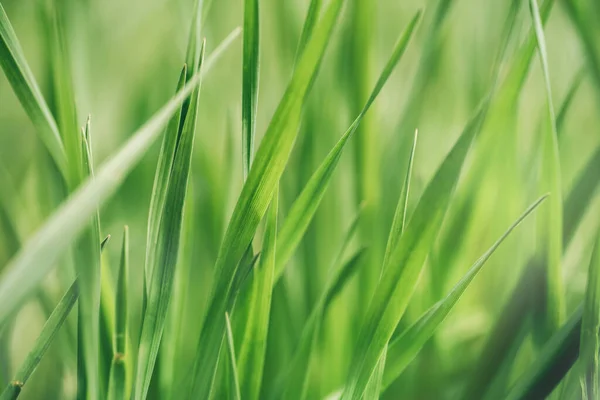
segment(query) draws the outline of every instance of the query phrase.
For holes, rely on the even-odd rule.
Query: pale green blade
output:
[[[540,171],[541,191],[550,193],[549,205],[538,219],[538,241],[542,262],[546,267],[546,293],[545,312],[543,324],[543,335],[548,338],[563,322],[565,310],[561,268],[562,248],[562,193],[556,123],[556,118],[552,101],[549,73],[542,19],[537,4],[537,0],[530,0],[529,3],[533,21],[546,89],[548,109],[548,117],[547,128],[544,133]]]
[[[108,400],[118,400],[127,398],[127,384],[126,379],[127,375],[126,370],[127,369],[126,360],[128,329],[128,305],[127,296],[129,268],[129,228],[125,226],[123,234],[123,238],[120,263],[117,276],[117,289],[115,303],[115,319],[113,339],[113,358],[111,366],[108,390]]]
[[[266,212],[269,203],[289,158],[292,147],[296,137],[306,96],[311,86],[344,0],[333,0],[325,12],[301,58],[285,93],[260,144],[254,162],[235,207],[220,248],[215,267],[215,277],[207,310],[198,343],[198,347],[194,365],[194,372],[191,397],[196,398],[206,398],[211,390],[225,328],[222,316],[232,296],[232,285],[240,259],[250,244],[259,223]]]
[[[176,147],[173,162],[169,173],[170,177],[168,183],[158,234],[158,242],[155,250],[155,265],[151,267],[152,275],[149,282],[147,303],[143,321],[138,354],[136,379],[135,383],[134,398],[141,400],[146,398],[150,384],[164,328],[169,302],[171,298],[175,269],[177,262],[185,198],[187,190],[197,119],[200,90],[198,86],[193,92]],[[201,73],[205,45],[201,44],[198,55],[200,59],[199,68],[194,77]]]
[[[503,234],[470,268],[463,278],[458,282],[447,296],[435,304],[397,338],[390,343],[388,351],[383,387],[387,388],[404,370],[416,356],[424,344],[431,338],[438,327],[444,320],[488,259],[517,226],[545,200],[547,196],[543,196],[527,208],[524,212]]]
[[[301,193],[292,205],[281,229],[278,240],[277,259],[275,270],[275,283],[280,278],[288,261],[289,261],[305,233],[331,181],[331,177],[337,166],[345,146],[354,133],[375,100],[404,53],[421,15],[421,11],[418,11],[400,36],[389,59],[382,72],[368,100],[359,114],[348,129],[342,136],[309,180]]]
[[[67,158],[58,127],[27,63],[17,37],[3,8],[0,3],[0,65],[16,95],[35,127],[42,141],[61,172],[67,177]]]
[[[1,400],[5,400],[16,399],[19,395],[23,386],[25,385],[48,349],[57,333],[72,309],[79,296],[79,287],[76,279],[58,304],[46,322],[32,349],[17,372],[12,382],[9,384],[0,397]]]
[[[199,83],[202,75],[207,71],[195,75],[183,89],[160,109],[156,114],[131,136],[124,146],[101,166],[93,179],[89,179],[67,200],[25,244],[18,254],[5,266],[0,277],[0,326],[4,323],[9,315],[16,311],[25,300],[31,294],[53,267],[56,260],[88,225],[88,221],[96,212],[97,208],[117,190],[125,178],[159,136],[164,126],[180,106],[181,102],[188,97]]]
[[[260,261],[254,269],[253,284],[251,298],[251,306],[240,353],[238,364],[241,394],[244,399],[255,400],[259,398],[265,358],[270,314],[276,251],[278,200],[278,193],[276,190],[267,215],[266,229]]]
[[[231,380],[232,392],[231,397],[235,400],[241,400],[240,386],[237,369],[234,341],[229,315],[226,311],[225,316],[226,324],[227,342],[227,346],[229,358],[229,362],[231,374]]]
[[[256,126],[256,119],[259,85],[259,68],[260,64],[259,60],[260,38],[259,0],[244,0],[244,7],[243,49],[242,104],[242,160],[244,179],[246,179],[252,163],[254,150],[254,142]]]

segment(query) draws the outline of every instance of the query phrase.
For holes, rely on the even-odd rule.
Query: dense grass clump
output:
[[[152,0],[0,1],[0,261],[0,399],[345,399],[600,399],[600,135],[600,6],[593,0],[512,0],[500,3],[468,0],[386,1],[360,0]]]

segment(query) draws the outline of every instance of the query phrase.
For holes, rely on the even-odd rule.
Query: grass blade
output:
[[[185,198],[186,194],[196,127],[200,89],[198,86],[192,94],[187,114],[178,138],[172,166],[170,168],[168,184],[164,206],[160,223],[155,259],[155,265],[150,268],[153,272],[150,282],[139,347],[134,398],[140,400],[146,398],[150,384],[163,331],[172,290],[178,254]],[[200,60],[199,69],[194,75],[200,74],[205,45],[202,44],[198,54]]]
[[[235,400],[241,400],[240,387],[236,363],[235,348],[233,335],[231,327],[230,319],[228,314],[226,311],[225,316],[226,322],[227,342],[227,346],[230,364],[232,393],[233,393],[231,397]]]
[[[244,399],[255,400],[259,398],[265,357],[271,305],[275,260],[277,228],[278,198],[278,192],[276,191],[270,206],[270,210],[267,216],[267,223],[261,259],[254,272],[251,302],[251,306],[242,344],[238,366],[241,392]]]
[[[13,28],[4,9],[0,3],[0,64],[13,90],[35,127],[41,139],[63,176],[67,176],[67,159],[64,147],[57,124],[45,100],[26,61],[22,50]]]
[[[67,291],[58,304],[43,327],[41,332],[32,349],[16,374],[14,380],[9,384],[0,397],[1,400],[7,400],[16,399],[19,395],[23,386],[24,386],[36,368],[51,344],[53,339],[72,309],[79,296],[79,288],[77,279]]]
[[[322,7],[322,0],[311,0],[303,26],[300,38],[296,55],[296,60],[299,58],[312,34],[316,25],[320,11]]]
[[[600,339],[599,335],[600,331],[600,234],[599,232],[588,271],[587,286],[584,303],[581,332],[581,339],[579,361],[581,363],[583,375],[581,376],[584,393],[587,388],[587,396],[591,399],[596,399],[600,397],[598,355],[600,351]]]
[[[582,307],[578,307],[577,309],[564,325],[555,333],[543,348],[540,354],[537,356],[535,361],[518,380],[506,396],[507,400],[542,399],[547,397],[553,390],[575,362],[578,356],[579,349],[582,318]]]
[[[260,35],[259,0],[244,0],[244,7],[243,49],[242,106],[242,159],[244,180],[247,178],[253,158],[256,123],[259,83],[259,51]]]
[[[561,263],[562,253],[562,203],[559,156],[556,126],[556,118],[553,106],[545,41],[542,21],[536,0],[530,0],[529,3],[533,21],[546,89],[548,109],[549,127],[546,133],[542,147],[542,157],[541,174],[542,190],[550,192],[549,207],[547,207],[543,216],[539,219],[540,247],[544,265],[547,265],[546,274],[546,298],[543,335],[549,337],[560,325],[564,318],[565,308],[563,298]]]
[[[135,132],[123,147],[100,167],[93,179],[88,179],[45,223],[25,244],[18,254],[5,266],[0,277],[0,326],[12,314],[35,289],[52,267],[54,262],[68,247],[87,225],[88,219],[94,215],[98,207],[114,193],[131,170],[160,135],[162,128],[179,108],[182,101],[189,96],[200,81],[202,72],[195,75],[182,90],[161,108],[154,116]]]
[[[108,400],[117,400],[127,398],[126,382],[126,360],[128,329],[128,306],[127,295],[128,281],[129,259],[129,231],[126,225],[123,234],[123,239],[120,263],[117,278],[117,288],[115,304],[115,326],[113,338],[113,356],[110,373],[108,396]]]
[[[249,245],[260,221],[266,212],[269,203],[287,162],[297,133],[304,102],[315,76],[339,13],[343,0],[333,0],[324,14],[301,58],[286,91],[260,144],[251,170],[235,207],[218,255],[215,267],[215,278],[200,337],[194,367],[194,375],[192,389],[192,398],[206,398],[211,391],[212,385],[225,328],[222,316],[232,295],[232,283],[239,261]]]
[[[458,282],[447,296],[435,304],[428,310],[410,327],[390,343],[387,357],[388,363],[384,376],[384,390],[398,377],[413,359],[449,313],[472,281],[479,272],[485,263],[502,243],[519,224],[543,202],[547,196],[543,196],[527,208],[524,212],[503,234],[470,268],[463,278]]]
[[[346,144],[356,130],[401,58],[408,44],[421,15],[421,11],[418,11],[400,36],[393,51],[364,107],[354,121],[310,178],[302,192],[294,202],[283,225],[278,239],[277,260],[275,272],[275,283],[280,278],[288,261],[292,256],[309,225],[320,203],[331,180],[332,175],[339,162],[343,150]]]
[[[424,262],[431,246],[436,238],[472,140],[479,130],[484,119],[489,103],[489,96],[476,114],[469,122],[460,137],[427,186],[416,208],[398,245],[391,254],[378,285],[360,334],[342,397],[343,400],[360,399],[379,359],[404,312],[414,290]]]

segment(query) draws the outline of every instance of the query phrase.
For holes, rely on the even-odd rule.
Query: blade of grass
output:
[[[74,247],[75,266],[82,295],[80,297],[78,304],[78,358],[78,389],[82,396],[86,393],[88,400],[105,397],[109,362],[110,358],[103,359],[100,334],[101,263],[100,221],[97,208],[86,228]],[[69,139],[81,147],[78,151],[73,150],[73,157],[82,157],[78,169],[72,172],[71,179],[80,180],[84,177],[94,177],[91,141],[91,126],[89,117],[81,135],[76,139]],[[64,114],[74,113],[74,107],[68,105],[64,107]],[[69,89],[65,89],[64,97],[68,95]],[[63,102],[69,102],[65,98]]]
[[[20,44],[4,9],[0,3],[0,64],[13,90],[35,127],[41,139],[63,176],[67,176],[67,159],[65,150],[57,124],[42,94],[26,61]]]
[[[242,160],[244,181],[247,178],[253,158],[254,148],[254,141],[256,126],[256,118],[259,84],[259,51],[260,35],[259,0],[244,0],[244,7],[243,50],[242,105]]]
[[[322,0],[311,0],[307,12],[302,29],[296,55],[296,60],[298,60],[311,36],[318,20],[319,14],[322,8]]]
[[[204,74],[200,72],[193,77],[183,89],[160,109],[155,115],[136,131],[121,149],[101,166],[93,179],[89,179],[64,203],[24,245],[20,251],[5,267],[0,276],[0,327],[13,312],[14,312],[34,290],[52,268],[57,257],[62,254],[87,225],[88,219],[93,216],[99,206],[115,192],[128,174],[158,137],[165,125],[180,106],[181,102],[189,96]]]
[[[458,282],[447,296],[435,304],[429,309],[412,325],[390,343],[387,357],[388,361],[384,375],[384,381],[383,385],[384,391],[398,377],[415,357],[422,347],[432,335],[453,308],[469,285],[495,251],[517,226],[546,199],[547,195],[540,198],[527,208],[523,213],[504,233],[469,269],[462,279]]]
[[[298,130],[304,102],[316,75],[317,70],[337,19],[343,0],[333,0],[325,12],[301,58],[285,93],[260,144],[254,162],[235,207],[220,248],[215,267],[215,277],[207,310],[198,343],[198,348],[194,364],[194,373],[191,396],[195,398],[206,398],[211,391],[225,327],[221,317],[230,301],[232,284],[239,261],[252,240],[258,224],[266,212],[269,203],[287,162]]]
[[[547,286],[546,291],[546,298],[543,327],[545,337],[549,337],[561,324],[564,318],[565,308],[563,298],[561,263],[562,253],[562,202],[559,157],[556,124],[556,118],[553,106],[545,41],[542,21],[536,0],[530,0],[529,4],[536,36],[538,50],[545,82],[548,108],[549,128],[546,132],[542,151],[541,180],[543,190],[551,193],[549,204],[544,215],[539,220],[540,224],[539,231],[540,250],[542,254],[543,263],[547,266],[545,276]]]
[[[599,335],[600,331],[600,231],[597,235],[595,246],[588,271],[587,284],[583,311],[580,344],[579,362],[582,366],[582,386],[584,391],[590,399],[596,399],[600,397],[599,376],[599,363],[598,359],[600,350],[600,339]]]
[[[342,397],[343,400],[360,399],[379,358],[384,350],[406,308],[420,275],[423,264],[431,246],[437,235],[473,138],[479,131],[489,105],[489,96],[472,119],[468,123],[460,137],[427,186],[416,208],[398,245],[391,254],[368,310],[366,319],[362,326]]]
[[[583,308],[580,306],[567,321],[551,338],[543,348],[541,352],[536,358],[534,362],[523,374],[514,385],[506,396],[507,400],[542,399],[550,395],[555,388],[577,359],[579,351],[579,340],[580,338]]]
[[[287,263],[292,256],[306,231],[329,185],[333,173],[338,164],[345,146],[356,130],[401,58],[408,44],[421,15],[420,9],[401,34],[388,61],[383,70],[368,100],[359,114],[313,174],[299,196],[294,202],[282,227],[278,238],[277,261],[275,269],[275,283],[280,278]]]
[[[239,400],[242,398],[240,388],[236,363],[234,340],[229,316],[227,312],[225,314],[226,323],[227,341],[227,345],[230,364],[232,393],[234,394],[231,397],[235,400]]]
[[[124,227],[121,257],[117,278],[117,288],[115,304],[115,327],[113,337],[113,357],[111,366],[108,390],[108,400],[117,400],[127,398],[126,373],[127,368],[125,355],[127,350],[128,320],[128,308],[127,293],[128,281],[129,259],[129,231],[127,226]]]
[[[276,251],[278,201],[278,192],[276,191],[271,202],[270,210],[267,216],[267,222],[262,251],[261,259],[254,272],[250,312],[244,334],[238,365],[241,393],[244,399],[254,400],[259,398],[265,358],[270,314]]]
[[[159,230],[161,218],[164,208],[170,176],[170,172],[172,167],[177,143],[179,139],[179,129],[182,119],[182,105],[174,114],[167,125],[159,154],[154,180],[148,218],[147,229],[145,267],[145,275],[148,280],[152,276],[156,253],[155,249],[158,243],[159,237]],[[177,84],[176,93],[178,93],[184,86],[187,74],[187,63],[183,67]],[[146,289],[150,287],[150,282],[146,282]]]
[[[0,397],[1,400],[7,400],[16,399],[41,360],[51,344],[56,334],[69,314],[79,296],[79,288],[77,279],[71,286],[62,298],[46,322],[32,349],[29,353],[17,372],[13,380],[5,389]]]
[[[134,398],[140,400],[146,398],[150,384],[163,331],[172,290],[178,254],[185,198],[186,194],[196,127],[200,89],[199,85],[192,93],[188,111],[176,147],[173,163],[170,169],[170,173],[164,206],[160,220],[158,239],[158,244],[156,248],[155,265],[151,268],[153,275],[151,275],[146,308],[143,321],[138,356],[136,380],[134,394]],[[200,74],[204,53],[205,44],[198,50],[199,69],[194,75]]]

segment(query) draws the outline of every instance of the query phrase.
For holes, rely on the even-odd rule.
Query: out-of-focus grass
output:
[[[21,398],[123,398],[130,391],[137,398],[286,398],[416,398],[529,398],[553,393],[556,398],[582,398],[581,387],[594,398],[598,390],[598,250],[600,161],[600,37],[597,23],[600,10],[595,0],[480,2],[472,0],[375,1],[357,0],[175,0],[43,0],[36,2],[0,0],[0,301],[0,387],[21,388]],[[185,61],[181,84],[198,85],[199,45],[207,38],[200,99],[194,86],[187,86],[177,100],[169,102]],[[486,250],[535,199],[549,195],[492,253]],[[128,244],[100,246],[101,238],[120,233],[124,224],[129,226]],[[79,288],[78,312],[65,315],[73,304],[73,288]],[[388,64],[389,52],[403,29],[407,28]],[[412,153],[414,129],[419,128],[419,144]],[[410,176],[410,191],[401,189]]]

